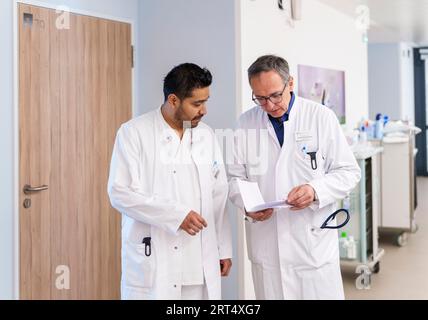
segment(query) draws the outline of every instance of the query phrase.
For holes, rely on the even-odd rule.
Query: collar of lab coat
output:
[[[183,136],[183,139],[189,137],[186,135],[190,135],[190,142],[192,146],[192,155],[195,156],[195,147],[197,147],[196,151],[197,150],[203,153],[200,149],[209,150],[211,146],[206,142],[207,135],[204,129],[208,130],[202,122],[200,122],[198,127],[190,129],[186,129],[186,131]],[[157,112],[157,126],[161,134],[160,141],[163,143],[170,143],[174,141],[178,136],[175,130],[171,128],[162,115],[161,108],[159,108]]]
[[[178,140],[178,136],[175,130],[172,128],[170,126],[166,121],[162,114],[161,110],[161,106],[157,112],[157,124],[159,128],[161,133],[161,138],[159,139],[163,142],[169,143],[173,141],[176,137]],[[183,138],[186,133],[186,131],[183,136]]]

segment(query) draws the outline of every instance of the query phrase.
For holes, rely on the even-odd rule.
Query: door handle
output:
[[[23,192],[28,195],[29,194],[36,192],[40,192],[43,191],[48,190],[48,186],[46,185],[41,186],[37,187],[32,187],[29,185],[25,185],[23,189]]]

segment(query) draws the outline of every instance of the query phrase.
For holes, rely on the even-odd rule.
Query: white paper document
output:
[[[265,202],[263,198],[259,188],[257,182],[251,182],[240,180],[238,180],[238,184],[245,208],[247,212],[255,212],[271,208],[290,208],[291,206],[287,204],[285,200],[280,200],[268,202]]]

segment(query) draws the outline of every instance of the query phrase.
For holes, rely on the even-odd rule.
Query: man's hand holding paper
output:
[[[273,209],[278,208],[287,208],[292,207],[287,204],[285,200],[280,200],[265,202],[258,186],[257,182],[251,182],[240,180],[239,179],[238,183],[241,195],[247,215],[257,221],[269,219],[273,213]]]

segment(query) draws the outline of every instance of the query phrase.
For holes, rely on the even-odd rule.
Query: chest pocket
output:
[[[307,179],[311,179],[321,177],[325,174],[325,158],[321,149],[319,146],[317,134],[315,132],[307,131],[300,131],[295,134],[294,152],[294,156],[296,161],[295,164],[300,171]]]

